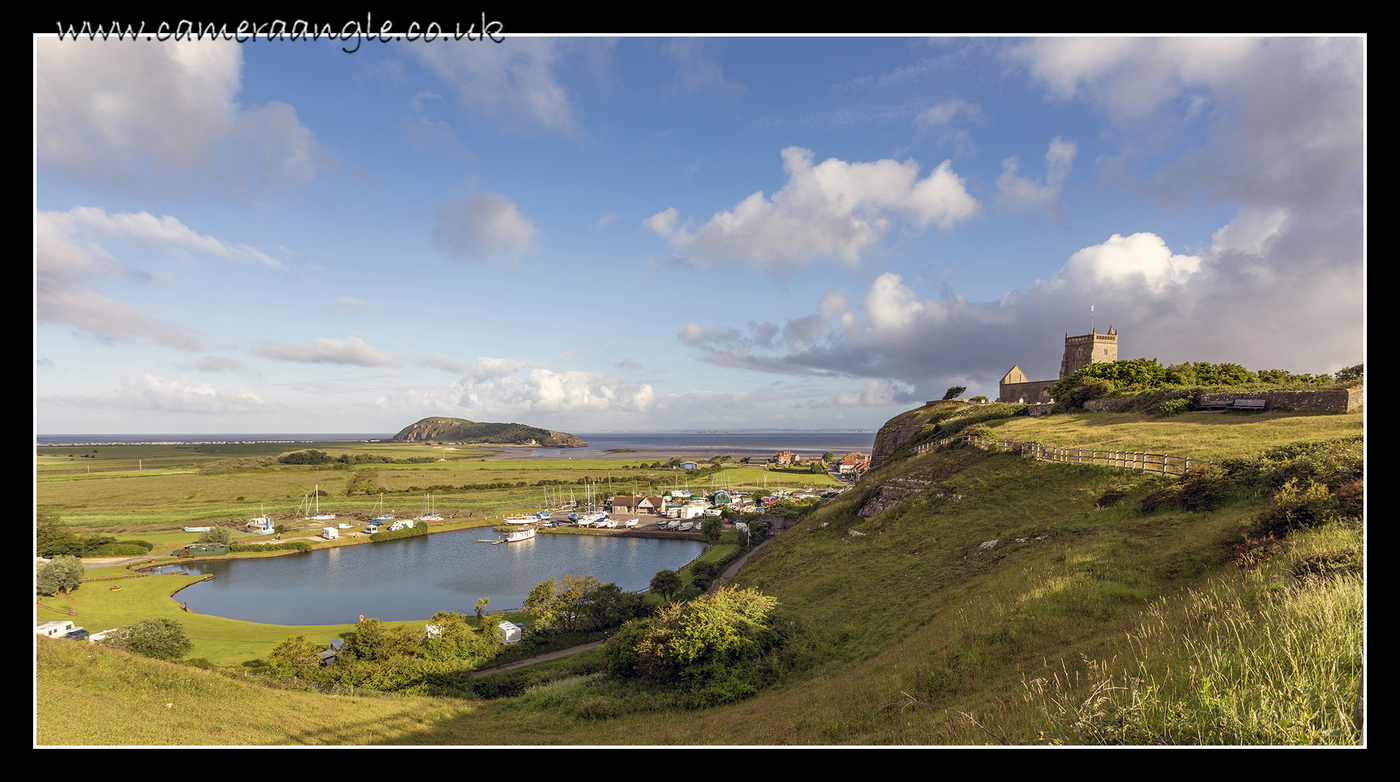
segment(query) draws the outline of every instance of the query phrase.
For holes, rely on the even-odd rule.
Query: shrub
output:
[[[1256,528],[1259,533],[1281,535],[1294,529],[1314,526],[1337,515],[1338,503],[1324,484],[1314,483],[1302,486],[1294,479],[1289,479],[1276,493],[1272,505],[1256,519]]]
[[[197,539],[198,543],[210,543],[229,544],[232,540],[232,531],[225,527],[215,527],[201,533]]]
[[[157,659],[174,660],[184,656],[194,647],[179,621],[163,618],[150,618],[113,630],[98,643],[106,647],[121,649]]]

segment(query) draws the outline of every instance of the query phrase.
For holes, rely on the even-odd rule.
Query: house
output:
[[[782,451],[775,454],[774,461],[778,467],[783,467],[798,464],[800,464],[800,457],[792,451]]]
[[[840,474],[862,474],[869,469],[869,458],[866,454],[858,452],[853,452],[842,457],[839,469]]]
[[[688,470],[692,470],[697,469],[698,465],[696,462],[690,461],[686,461],[681,463],[682,469]]]
[[[47,637],[60,637],[77,629],[74,622],[67,620],[59,620],[40,623],[36,623],[36,634]]]
[[[316,655],[318,663],[321,667],[326,667],[336,663],[345,643],[342,639],[333,639],[330,643],[330,648],[324,650]]]

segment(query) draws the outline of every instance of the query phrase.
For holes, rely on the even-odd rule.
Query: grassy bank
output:
[[[689,712],[670,699],[576,668],[562,668],[519,697],[479,703],[430,701],[442,718],[405,727],[398,737],[405,743],[877,744],[1200,743],[1356,744],[1351,718],[1360,677],[1364,538],[1358,525],[1333,524],[1272,540],[1246,537],[1270,499],[1267,494],[1230,495],[1208,510],[1141,510],[1139,501],[1161,486],[1159,479],[1126,471],[1046,463],[965,448],[931,452],[883,466],[760,549],[734,583],[775,596],[806,628],[800,662],[780,683],[738,704]],[[1016,418],[992,425],[1006,437],[1053,444],[1069,435],[1141,450],[1221,459],[1301,439],[1325,439],[1359,431],[1361,416],[1259,415]],[[258,625],[182,615],[196,642],[195,655],[237,664],[296,632],[337,632],[337,628],[277,628],[263,640]],[[79,616],[134,617],[172,604],[154,585],[93,594],[87,584],[78,591]],[[141,660],[171,682],[165,690],[135,683],[116,685],[129,701],[178,695],[185,676],[218,676]],[[322,737],[291,727],[247,743],[333,743],[348,734],[326,726]],[[40,690],[56,688],[74,705],[91,672],[66,678],[41,664]],[[271,726],[279,723],[269,696],[250,691],[236,704],[238,713]],[[360,725],[353,698],[319,695],[322,720]],[[905,494],[880,514],[861,515],[889,486]],[[204,743],[196,721],[175,732],[176,743]],[[196,709],[218,714],[220,696],[197,695]],[[104,724],[114,704],[90,706],[92,722]],[[88,740],[124,744],[110,732]]]

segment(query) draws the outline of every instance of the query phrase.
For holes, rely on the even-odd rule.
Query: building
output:
[[[1071,336],[1066,332],[1064,353],[1062,359],[1059,378],[1051,380],[1031,381],[1017,364],[1000,379],[998,402],[1025,403],[1034,404],[1051,402],[1050,389],[1060,381],[1092,363],[1110,363],[1118,360],[1118,334],[1112,325],[1107,333],[1099,333],[1093,329],[1089,335]]]

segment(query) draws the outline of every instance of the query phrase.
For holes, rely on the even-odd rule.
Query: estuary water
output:
[[[183,589],[174,596],[193,612],[265,624],[314,625],[356,622],[360,615],[387,621],[426,620],[438,611],[454,610],[471,615],[479,598],[490,598],[489,609],[520,608],[537,583],[569,573],[595,576],[603,583],[615,583],[624,591],[644,590],[658,570],[675,570],[702,554],[706,545],[698,541],[555,534],[542,534],[526,542],[492,545],[477,540],[496,536],[486,527],[385,542],[341,547],[265,559],[195,562],[190,572],[214,574],[215,578]]]

